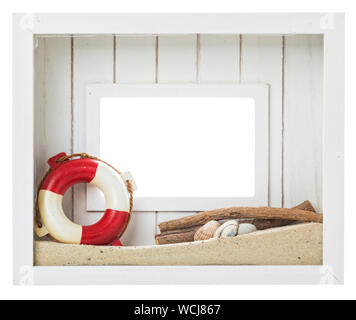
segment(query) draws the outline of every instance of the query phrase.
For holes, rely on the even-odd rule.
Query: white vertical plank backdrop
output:
[[[90,83],[254,83],[268,83],[270,87],[270,153],[269,204],[273,206],[292,206],[306,199],[310,199],[318,211],[322,210],[321,151],[323,41],[322,36],[312,35],[300,36],[262,35],[223,35],[191,34],[187,35],[90,36],[78,37],[40,37],[35,50],[35,179],[37,184],[46,168],[46,159],[57,152],[83,152],[85,144],[85,86]],[[160,222],[188,215],[193,212],[135,212],[131,223],[123,239],[126,245],[153,244],[156,225]],[[103,213],[86,211],[85,186],[79,185],[74,188],[73,205],[74,221],[81,224],[89,224],[98,220]],[[71,196],[66,198],[65,212],[71,216]]]
[[[196,65],[197,59],[196,55],[197,39],[197,35],[171,35],[158,36],[158,83],[194,83],[196,80]]]
[[[158,83],[195,83],[197,79],[197,35],[178,35],[170,36],[163,35],[165,36],[159,36],[157,40],[157,80]],[[193,214],[193,212],[156,212],[156,225],[162,222]],[[159,231],[157,227],[157,232]]]
[[[113,36],[102,36],[74,37],[72,44],[72,59],[73,73],[72,77],[73,87],[72,97],[73,135],[73,152],[85,152],[85,105],[86,85],[90,83],[106,82],[113,83],[114,71],[113,66],[114,58]],[[91,213],[86,211],[86,190],[85,185],[76,185],[74,188],[74,221],[79,224],[87,225],[95,222],[101,217],[101,213]]]
[[[156,36],[139,36],[135,37],[123,36],[117,36],[115,41],[116,45],[115,69],[116,77],[115,82],[120,83],[155,83],[156,65]]]
[[[198,75],[198,81],[201,83],[235,83],[239,81],[240,51],[240,39],[239,35],[200,35],[198,47],[199,48]]]
[[[282,73],[283,57],[283,45],[282,36],[276,35],[269,36],[249,35],[242,35],[241,40],[241,81],[247,83],[265,83],[269,84],[270,90],[270,101],[269,107],[270,121],[269,125],[270,137],[269,135],[270,142],[269,149],[270,153],[269,166],[269,205],[278,207],[282,206],[282,108],[282,86],[283,77]]]
[[[155,83],[156,79],[156,36],[141,36],[137,37],[115,36],[115,42],[116,46],[115,51],[115,77],[116,83]],[[154,236],[156,225],[156,212],[140,212],[134,211],[130,223],[122,238],[123,245],[154,245]],[[126,170],[127,168],[122,168]]]
[[[186,40],[190,42],[191,53],[189,56],[189,61],[185,63],[192,65],[195,60],[195,65],[193,69],[190,73],[192,83],[195,76],[198,83],[233,83],[238,81],[239,75],[239,35],[197,35],[194,42],[193,36],[191,36]],[[157,215],[157,224],[166,221],[183,217],[192,214],[192,212],[159,212]],[[173,59],[174,55],[170,58]],[[172,65],[174,64],[172,60]]]
[[[323,38],[319,35],[313,35],[307,36],[298,35],[285,37],[284,110],[284,203],[287,208],[306,199],[310,200],[318,211],[322,211],[322,118],[323,58]]]
[[[71,37],[51,38],[46,38],[38,37],[35,42],[35,93],[34,144],[35,166],[35,187],[37,187],[48,168],[47,159],[56,154],[63,151],[67,153],[71,152]],[[63,204],[63,208],[67,216],[73,219],[72,204],[72,189],[65,193]]]

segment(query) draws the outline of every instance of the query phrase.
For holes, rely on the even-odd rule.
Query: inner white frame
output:
[[[145,197],[135,198],[134,205],[134,210],[139,211],[201,211],[232,206],[268,206],[268,192],[269,126],[269,90],[268,85],[262,84],[149,84],[91,84],[87,86],[86,105],[86,150],[90,154],[100,157],[100,98],[155,97],[168,97],[172,98],[189,97],[218,97],[253,98],[255,102],[255,194],[250,197]],[[87,211],[104,211],[106,206],[97,188],[87,185]],[[134,168],[117,168],[121,170],[131,169],[134,177]],[[131,130],[138,130],[133,122]],[[223,157],[220,164],[223,165]]]
[[[344,280],[344,109],[345,14],[341,13],[234,13],[230,14],[15,14],[13,18],[13,235],[13,275],[15,284],[170,284],[320,284],[325,276],[333,279],[335,284],[342,284]],[[125,34],[177,34],[179,33],[242,34],[322,34],[324,39],[323,136],[323,213],[324,217],[323,232],[323,266],[108,266],[86,267],[34,267],[33,220],[34,174],[34,127],[33,123],[34,97],[34,35]],[[22,155],[27,154],[25,162]]]

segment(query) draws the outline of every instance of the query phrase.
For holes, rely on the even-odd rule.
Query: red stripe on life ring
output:
[[[74,160],[66,161],[61,164],[53,169],[46,178],[41,186],[41,190],[47,190],[53,192],[57,194],[64,195],[64,194],[68,188],[77,183],[87,183],[91,182],[94,178],[97,170],[98,164],[97,160],[87,159],[76,159]]]
[[[90,226],[82,226],[82,233],[81,244],[94,245],[104,245],[110,243],[116,239],[123,229],[128,221],[129,213],[124,211],[119,211],[110,209],[106,209],[104,216],[96,223]]]

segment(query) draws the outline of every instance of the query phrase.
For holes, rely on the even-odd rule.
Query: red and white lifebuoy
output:
[[[58,241],[63,243],[78,244],[105,245],[114,242],[125,227],[129,219],[130,197],[127,188],[123,179],[113,168],[103,162],[89,158],[83,158],[70,160],[58,163],[56,160],[66,154],[62,153],[48,160],[51,167],[51,171],[42,183],[38,196],[38,205],[42,223],[50,235]],[[64,194],[69,187],[77,183],[88,183],[94,185],[100,189],[104,194],[106,202],[106,211],[102,218],[95,224],[88,226],[82,226],[74,223],[65,216],[62,206],[62,202]]]

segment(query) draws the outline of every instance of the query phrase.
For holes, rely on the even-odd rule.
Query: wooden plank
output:
[[[198,58],[199,62],[198,73],[198,81],[202,83],[207,83],[211,82],[216,83],[236,83],[239,79],[240,55],[240,39],[239,35],[199,35],[198,51],[199,49]]]
[[[154,83],[156,78],[156,36],[116,36],[115,79],[117,83]],[[139,212],[135,211],[129,224],[121,240],[125,246],[153,245],[156,225],[156,212]]]
[[[229,82],[237,82],[239,77],[240,43],[238,35],[199,35],[198,37],[197,50],[198,48],[197,57],[197,83],[222,82],[222,83]],[[177,216],[175,219],[191,215],[191,213],[185,213]],[[161,219],[158,224],[169,219],[165,220]]]
[[[152,83],[155,81],[156,63],[156,36],[139,36],[135,37],[121,36],[116,36],[116,83]]]
[[[197,39],[197,35],[171,35],[167,36],[159,36],[158,43],[158,83],[189,83],[196,82],[196,66],[197,56],[196,51]]]
[[[278,98],[281,100],[281,61],[282,63],[281,54],[282,50],[281,37],[259,36],[221,35],[200,35],[199,52],[199,82],[236,82],[240,81],[250,83],[272,83],[277,86],[273,91],[273,95],[270,99],[276,104],[275,109],[281,106],[281,102]],[[279,169],[275,177],[269,179],[274,181],[277,186],[271,185],[274,189],[278,190],[277,197],[277,201],[272,203],[276,206],[280,206],[281,200],[281,152],[277,153],[274,149],[281,149],[280,145],[281,141],[281,132],[279,132],[280,137],[274,143],[274,147],[271,151],[275,156],[276,162],[270,165],[270,167]],[[273,113],[274,122],[269,125],[278,124],[276,128],[281,130],[281,118],[276,118]],[[282,110],[278,110],[279,116]],[[277,110],[273,111],[278,115]]]
[[[323,117],[322,108],[323,82],[323,36],[315,35],[305,36],[298,35],[285,37],[285,66],[284,101],[284,205],[288,207],[306,199],[310,200],[318,213],[322,209],[322,121]]]
[[[36,189],[43,176],[48,169],[47,159],[56,154],[63,151],[67,153],[71,152],[71,37],[49,37],[47,38],[37,38],[35,42],[35,88],[34,133],[35,184]],[[69,218],[72,218],[72,189],[64,195],[63,207],[66,214]]]
[[[272,35],[273,36],[263,35],[243,35],[241,38],[241,81],[249,83],[268,83],[270,88],[269,97],[269,136],[270,140],[269,147],[269,205],[279,208],[282,204],[282,65],[283,57],[282,36]]]
[[[168,36],[159,36],[158,41],[158,63],[157,67],[158,75],[157,79],[159,83],[195,82],[197,79],[197,43],[198,35],[170,35]],[[195,212],[156,212],[156,233],[160,233],[157,226],[160,222],[171,220],[185,216],[189,216]]]
[[[73,38],[73,116],[73,152],[85,152],[85,146],[86,130],[85,121],[86,107],[85,103],[86,95],[86,85],[90,83],[113,83],[113,78],[114,72],[113,65],[114,59],[113,36],[105,35],[95,36]],[[74,188],[74,220],[76,223],[85,224],[91,213],[87,212],[86,207],[86,185],[76,185]]]
[[[193,215],[193,214],[197,212],[159,212],[157,213],[156,224],[156,234],[159,234],[160,232],[158,225],[163,222],[174,220]]]

